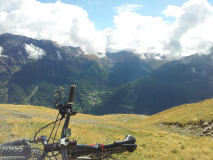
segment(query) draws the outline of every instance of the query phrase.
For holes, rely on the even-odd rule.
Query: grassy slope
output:
[[[208,122],[213,121],[213,99],[209,99],[207,100],[202,101],[198,103],[196,103],[186,104],[166,110],[151,116],[144,121],[143,120],[143,125],[144,123],[153,124],[161,123],[174,124],[178,124],[181,126],[185,126],[189,124],[199,124],[207,121]]]
[[[190,137],[168,132],[167,131],[157,127],[156,124],[161,123],[178,123],[184,125],[194,122],[194,123],[198,123],[202,121],[209,121],[213,120],[213,98],[199,103],[188,104],[177,107],[175,107],[152,116],[119,114],[112,115],[96,116],[81,114],[76,115],[71,118],[70,128],[72,128],[72,139],[77,139],[79,143],[92,143],[99,142],[105,144],[111,143],[116,140],[123,140],[128,133],[137,139],[138,148],[132,154],[126,153],[122,155],[114,155],[119,159],[187,159],[185,160],[194,159],[213,159],[213,155],[212,151],[213,147],[213,140],[209,137]],[[7,105],[0,105],[0,143],[17,139],[28,137],[28,138],[33,137],[36,130],[37,130],[46,124],[54,120],[57,114],[57,110],[34,106],[30,106],[30,111],[29,106]],[[47,130],[43,131],[38,135],[48,135],[51,130],[50,126]]]

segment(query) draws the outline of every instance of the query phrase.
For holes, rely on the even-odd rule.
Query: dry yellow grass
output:
[[[179,123],[183,125],[186,125],[190,123],[198,123],[201,121],[211,121],[213,113],[213,98],[199,103],[188,104],[177,107],[175,107],[152,116],[119,114],[111,115],[97,116],[82,114],[78,114],[70,118],[70,126],[68,127],[72,129],[72,134],[71,139],[76,139],[79,144],[87,144],[99,142],[105,144],[113,143],[115,141],[124,139],[128,133],[136,138],[138,147],[135,152],[131,153],[118,154],[114,156],[118,159],[141,160],[139,159],[156,160],[209,160],[213,159],[213,139],[210,137],[190,137],[174,133],[170,133],[165,130],[156,127],[156,124],[163,123]],[[43,107],[34,106],[10,105],[0,105],[0,143],[1,143],[17,139],[28,138],[32,138],[37,130],[43,126],[51,122],[56,118],[58,111],[56,110]],[[40,135],[49,135],[51,130],[52,125],[38,134]],[[59,138],[59,134],[57,138]]]
[[[184,126],[192,123],[195,124],[197,124],[201,122],[207,121],[209,122],[213,120],[213,99],[209,99],[204,101],[196,103],[186,104],[172,108],[156,114],[149,117],[145,120],[140,123],[140,125],[143,125],[148,124],[148,125],[160,123],[174,123],[172,124],[178,123]]]

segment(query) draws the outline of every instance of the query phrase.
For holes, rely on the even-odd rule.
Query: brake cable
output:
[[[55,138],[59,127],[61,122],[61,121],[60,119],[58,126],[56,130],[55,135],[53,139],[53,144],[55,139]]]
[[[54,129],[57,121],[55,121],[55,123],[50,134],[48,139],[47,142],[48,143]],[[59,112],[56,119],[57,120],[58,120],[59,114]]]
[[[35,141],[35,138],[39,132],[48,126],[62,119],[57,119],[57,120],[50,123],[40,129],[38,129],[40,130],[36,132],[34,138]]]

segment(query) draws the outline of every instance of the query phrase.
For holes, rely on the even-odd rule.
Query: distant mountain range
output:
[[[94,114],[130,113],[132,112],[140,114],[152,114],[181,104],[201,101],[202,100],[213,97],[213,52],[207,55],[200,55],[196,54],[177,60],[168,62],[164,57],[158,59],[151,55],[145,54],[145,59],[141,59],[139,55],[129,52],[124,51],[116,53],[107,53],[105,57],[100,58],[95,55],[85,55],[80,48],[60,46],[56,42],[44,40],[37,40],[21,36],[9,34],[2,34],[0,38],[0,103],[23,104],[29,104],[50,107],[54,107],[54,102],[59,98],[56,91],[60,90],[63,101],[67,100],[70,85],[75,84],[77,87],[74,107],[80,112]]]
[[[94,111],[100,114],[104,114],[115,113],[115,107],[117,112],[122,113],[128,113],[134,110],[135,113],[152,114],[165,110],[173,106],[177,106],[183,104],[201,101],[213,97],[213,55],[212,53],[208,55],[197,55],[197,54],[174,61],[166,63],[157,69],[153,71],[150,75],[142,77],[136,80],[120,86],[109,90],[105,93],[100,96],[104,101],[97,106]]]

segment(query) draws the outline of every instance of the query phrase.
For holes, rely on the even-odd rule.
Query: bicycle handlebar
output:
[[[125,139],[121,141],[115,141],[114,143],[105,145],[101,144],[95,144],[89,145],[79,144],[78,145],[76,140],[72,141],[69,141],[67,146],[62,146],[65,148],[61,148],[60,143],[61,142],[50,144],[48,144],[44,146],[44,150],[46,153],[54,151],[60,151],[58,150],[62,149],[62,156],[65,157],[66,155],[67,154],[73,157],[89,154],[94,153],[102,153],[107,152],[113,154],[111,153],[116,153],[120,151],[125,151],[132,152],[137,148],[137,144],[135,144],[136,140],[133,136],[129,135],[127,135]],[[65,153],[65,150],[69,151]]]
[[[121,141],[115,141],[114,143],[105,145],[101,144],[95,144],[89,145],[77,144],[76,140],[72,141],[71,142],[67,136],[70,136],[71,131],[68,127],[70,118],[70,116],[74,115],[78,112],[72,111],[72,107],[74,100],[75,93],[76,87],[75,85],[71,85],[70,90],[68,102],[66,102],[62,104],[57,105],[58,100],[57,102],[56,100],[56,107],[59,108],[59,112],[62,116],[61,119],[56,118],[55,124],[58,120],[62,120],[65,116],[66,114],[66,118],[61,132],[61,138],[58,143],[47,144],[48,140],[46,136],[40,136],[36,138],[35,137],[30,139],[24,139],[6,143],[2,144],[0,144],[0,151],[4,151],[5,155],[11,156],[8,152],[14,152],[15,157],[16,156],[21,155],[25,153],[29,156],[33,153],[33,154],[39,156],[38,160],[41,160],[46,157],[48,152],[59,151],[61,151],[63,159],[64,160],[68,160],[68,154],[73,158],[82,155],[94,153],[94,154],[99,155],[105,153],[111,154],[126,151],[133,152],[137,147],[136,143],[135,145],[136,140],[133,136],[129,135],[127,135],[125,139]],[[40,157],[40,150],[36,150],[35,148],[30,149],[30,143],[36,143],[38,142],[42,142],[44,146],[43,154]],[[60,98],[61,101],[61,97],[59,92],[58,91]],[[22,147],[22,145],[23,145],[28,147]],[[15,153],[18,151],[20,153]]]
[[[99,150],[103,151],[110,148],[118,147],[122,147],[126,148],[127,151],[132,152],[137,148],[137,145],[135,144],[136,140],[133,136],[129,135],[127,135],[125,139],[122,141],[116,141],[112,144],[105,145],[101,144],[87,145],[77,144],[76,146],[70,145],[68,145],[68,149],[73,150]]]
[[[136,140],[133,136],[129,135],[127,135],[125,139],[122,141],[116,141],[112,144],[105,145],[101,144],[85,145],[79,144],[75,146],[68,146],[68,153],[72,158],[76,158],[80,156],[87,155],[95,154],[97,157],[102,156],[105,154],[107,155],[116,153],[128,151],[128,152],[132,152],[137,148],[137,144],[135,144]]]

